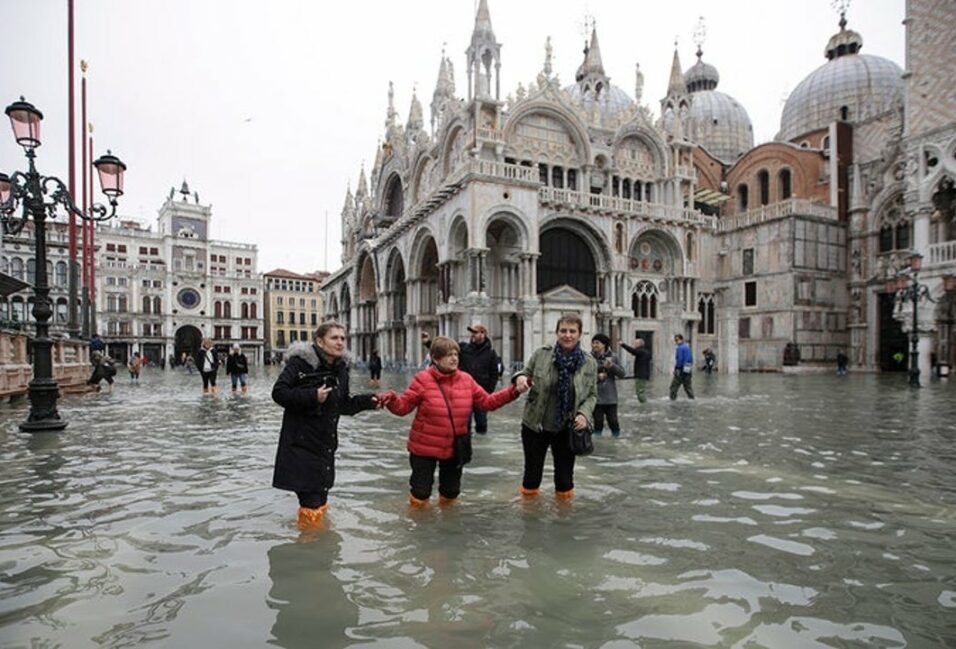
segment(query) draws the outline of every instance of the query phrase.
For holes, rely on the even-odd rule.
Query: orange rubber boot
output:
[[[424,507],[429,504],[429,499],[421,499],[417,498],[411,494],[409,494],[409,506],[412,508],[419,508]]]
[[[457,500],[457,498],[450,498],[439,494],[438,504],[443,507],[452,506]]]
[[[324,518],[328,506],[327,503],[317,508],[312,508],[300,507],[298,511],[297,525],[299,530],[304,530],[316,529],[322,526]]]
[[[541,489],[537,488],[531,489],[524,487],[522,484],[519,488],[519,491],[522,496],[526,498],[533,498],[539,495]]]
[[[565,501],[565,502],[569,501],[573,498],[574,494],[573,488],[566,491],[555,491],[555,497],[560,501]]]

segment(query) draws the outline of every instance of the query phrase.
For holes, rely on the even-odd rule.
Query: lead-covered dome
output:
[[[609,83],[596,92],[592,87],[586,90],[579,84],[569,85],[564,89],[575,103],[581,106],[586,112],[590,112],[592,106],[596,106],[598,112],[606,116],[616,115],[630,109],[634,106],[634,101],[618,86]]]
[[[837,120],[859,122],[902,106],[903,90],[902,69],[895,63],[879,56],[859,54],[864,39],[856,32],[845,28],[846,22],[841,18],[841,30],[829,40],[826,50],[827,62],[808,75],[791,93],[783,109],[778,140],[793,140],[807,133],[818,130]]]
[[[722,161],[732,162],[753,147],[753,127],[747,111],[735,98],[716,90],[719,80],[719,73],[713,65],[703,62],[702,51],[698,47],[696,63],[684,73],[683,79],[690,97],[686,118],[682,116],[685,135],[694,142]]]

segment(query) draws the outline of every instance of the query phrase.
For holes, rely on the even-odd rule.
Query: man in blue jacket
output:
[[[674,339],[676,346],[674,376],[670,386],[670,400],[676,400],[679,389],[682,385],[689,399],[694,399],[694,395],[692,387],[692,373],[694,365],[693,356],[689,344],[684,341],[684,337],[680,334],[675,334]]]

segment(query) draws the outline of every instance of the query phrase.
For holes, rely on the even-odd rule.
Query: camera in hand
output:
[[[320,388],[322,387],[334,389],[338,388],[338,378],[334,373],[328,372],[318,372],[308,373],[300,372],[298,376],[300,383],[309,387]]]

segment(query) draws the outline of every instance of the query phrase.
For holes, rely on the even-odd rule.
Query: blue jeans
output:
[[[248,375],[244,374],[231,374],[231,379],[232,389],[236,389],[238,383],[245,388],[246,384],[246,376]]]

